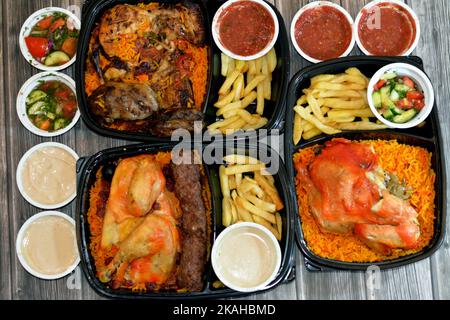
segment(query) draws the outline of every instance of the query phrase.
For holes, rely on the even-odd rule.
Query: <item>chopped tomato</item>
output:
[[[68,99],[69,96],[71,92],[70,90],[60,90],[62,91],[58,91],[53,94],[57,97],[65,100]]]
[[[60,18],[53,22],[53,23],[50,28],[50,31],[53,32],[59,28],[65,25],[66,23],[64,19],[62,18]]]
[[[53,16],[49,16],[44,18],[37,23],[37,26],[42,30],[47,30],[51,25],[53,20]]]
[[[42,58],[46,56],[48,52],[48,40],[47,38],[37,37],[26,37],[25,40],[28,49],[31,55],[35,58]]]
[[[425,107],[424,100],[422,99],[418,99],[420,100],[413,100],[412,102],[414,109],[419,110],[423,109],[424,105]]]
[[[402,79],[404,84],[409,87],[412,88],[416,87],[415,86],[414,83],[409,77],[405,76]]]
[[[422,99],[424,98],[423,94],[417,91],[409,91],[406,96],[407,98],[412,100],[413,99]]]
[[[412,107],[412,103],[406,98],[402,98],[404,99],[399,100],[396,104],[398,108],[403,109],[410,109]]]
[[[40,124],[39,128],[42,130],[46,130],[46,131],[50,128],[51,124],[51,120],[49,119],[46,120]]]
[[[72,100],[63,104],[63,116],[66,118],[72,118],[75,112],[76,108],[76,101]]]
[[[75,55],[77,47],[77,39],[75,38],[69,37],[64,41],[62,45],[61,50],[67,54],[71,57],[72,57]]]
[[[380,79],[382,80],[380,80],[375,84],[373,89],[374,91],[378,90],[384,86],[384,84],[388,81],[384,80]]]

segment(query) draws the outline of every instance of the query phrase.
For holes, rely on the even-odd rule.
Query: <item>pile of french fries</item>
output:
[[[275,186],[273,177],[266,172],[265,164],[252,157],[234,154],[223,157],[228,166],[221,165],[219,169],[219,174],[221,189],[223,197],[222,204],[222,223],[226,227],[239,222],[255,222],[265,227],[271,231],[279,241],[282,237],[282,221],[279,211],[283,209],[284,205]]]
[[[375,117],[370,109],[368,104],[366,91],[369,80],[356,68],[352,67],[347,69],[343,74],[322,74],[311,78],[311,84],[309,88],[303,90],[303,94],[297,101],[296,106],[293,108],[295,112],[294,120],[293,141],[295,146],[302,138],[308,140],[322,133],[329,134],[335,134],[345,130],[375,130],[388,128],[386,125],[371,121]]]
[[[271,90],[272,72],[275,70],[277,63],[276,51],[272,48],[267,54],[260,58],[254,60],[246,61],[236,60],[222,53],[221,56],[221,73],[225,80],[219,90],[219,96],[218,100],[214,105],[217,109],[216,115],[222,119],[208,126],[208,130],[212,133],[230,134],[240,130],[254,130],[262,127],[267,124],[268,119],[262,116],[264,112],[264,100],[271,100]],[[254,113],[249,112],[248,107],[252,105],[256,99],[256,108]]]

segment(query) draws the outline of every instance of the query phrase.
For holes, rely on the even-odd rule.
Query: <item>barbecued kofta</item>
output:
[[[138,291],[201,291],[204,286],[203,275],[210,245],[210,193],[207,178],[201,165],[191,164],[173,164],[170,152],[160,152],[156,154],[146,154],[120,159],[112,163],[104,165],[98,169],[95,182],[90,191],[90,206],[88,212],[88,220],[91,234],[90,251],[95,262],[97,278],[113,289],[123,288]]]
[[[159,137],[170,136],[173,130],[180,128],[193,131],[195,121],[203,121],[202,106],[204,102],[207,88],[207,77],[209,65],[209,49],[205,41],[205,26],[200,5],[185,1],[177,4],[141,3],[136,5],[122,4],[115,5],[104,12],[94,28],[90,39],[85,72],[85,88],[88,99],[89,110],[95,119],[101,126],[122,131],[147,133]]]

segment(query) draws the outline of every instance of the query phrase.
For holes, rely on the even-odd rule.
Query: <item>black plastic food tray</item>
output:
[[[200,292],[154,292],[150,291],[141,293],[123,289],[113,289],[100,282],[96,276],[95,264],[89,248],[90,240],[90,231],[87,216],[90,190],[96,180],[96,173],[100,166],[111,163],[119,159],[142,154],[152,154],[162,151],[171,151],[175,144],[164,143],[166,144],[140,144],[103,150],[92,156],[80,158],[77,163],[77,180],[76,221],[77,239],[81,260],[81,265],[89,283],[98,293],[110,298],[143,299],[153,298],[158,299],[182,299],[219,298],[248,295],[252,293],[244,293],[225,288],[215,289],[212,285],[214,281],[218,280],[212,268],[211,261],[207,262],[204,275],[204,289]],[[288,186],[288,179],[280,158],[277,154],[281,167],[275,177],[276,186],[285,204],[285,208],[280,212],[283,222],[283,239],[280,243],[282,254],[282,261],[280,270],[275,279],[263,291],[271,289],[283,282],[292,280],[295,276],[293,255],[294,243],[294,218],[292,214],[291,191]],[[211,244],[223,229],[221,215],[221,208],[222,198],[218,173],[218,165],[204,165],[206,174],[208,178],[212,197],[211,201],[212,207]],[[246,150],[256,149],[249,146]],[[209,144],[208,148],[213,147]]]
[[[380,68],[390,63],[400,62],[409,63],[423,70],[423,64],[421,59],[417,57],[374,57],[358,56],[341,58],[313,65],[298,72],[291,81],[289,86],[287,104],[287,113],[285,127],[285,156],[290,185],[294,190],[293,209],[296,216],[296,242],[305,259],[305,266],[312,271],[319,271],[329,269],[366,270],[369,266],[374,265],[384,269],[397,267],[418,261],[428,257],[437,250],[444,240],[446,213],[446,194],[445,165],[439,122],[436,108],[434,108],[423,127],[400,130],[391,129],[379,131],[344,132],[336,135],[322,135],[306,141],[302,139],[298,145],[294,146],[292,141],[294,112],[292,108],[302,93],[302,89],[309,87],[311,77],[320,74],[329,73],[333,74],[342,72],[349,67],[357,67],[369,78]],[[351,140],[366,139],[395,139],[404,144],[419,146],[425,148],[433,154],[431,162],[432,168],[436,172],[435,189],[436,193],[435,200],[435,212],[434,235],[428,246],[418,253],[391,260],[367,263],[352,263],[322,258],[313,253],[308,247],[302,231],[295,188],[295,173],[293,163],[293,154],[299,150],[315,144],[321,144],[335,137],[343,137]]]
[[[84,84],[85,63],[87,56],[90,37],[95,24],[105,10],[117,4],[126,3],[131,4],[155,2],[172,4],[189,2],[199,4],[203,13],[206,35],[206,43],[209,47],[209,65],[207,89],[203,108],[205,128],[216,120],[214,104],[218,97],[218,91],[224,79],[220,73],[220,51],[212,39],[211,26],[212,19],[219,6],[225,2],[221,0],[156,0],[152,1],[146,0],[87,0],[83,6],[82,15],[82,25],[79,38],[75,68],[75,80],[77,84],[77,99],[82,118],[88,128],[97,133],[106,136],[144,142],[171,142],[171,137],[157,137],[150,134],[117,130],[101,126],[94,118],[89,109]],[[283,19],[277,8],[269,4],[277,15],[279,22],[279,35],[275,45],[278,59],[276,68],[273,73],[272,90],[272,97],[270,101],[266,101],[264,115],[269,121],[262,129],[283,129],[282,124],[284,117],[285,98],[289,81],[289,63],[290,59],[289,42]]]

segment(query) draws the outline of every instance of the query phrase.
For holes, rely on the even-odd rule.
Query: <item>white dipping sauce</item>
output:
[[[25,231],[22,239],[21,248],[22,255],[30,267],[34,270],[42,274],[49,275],[54,275],[64,272],[75,263],[78,258],[78,251],[76,243],[75,229],[74,225],[63,217],[55,216],[45,216],[36,220],[29,225]]]
[[[270,278],[276,267],[277,261],[277,257],[275,248],[269,237],[263,232],[257,229],[247,227],[236,229],[225,235],[217,249],[217,272],[231,284],[244,288],[248,288],[255,287],[263,283]]]
[[[58,147],[44,147],[33,152],[28,158],[25,163],[22,174],[22,182],[25,193],[33,200],[39,203],[47,205],[54,205],[65,201],[73,195],[76,191],[76,159],[67,151]]]

